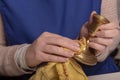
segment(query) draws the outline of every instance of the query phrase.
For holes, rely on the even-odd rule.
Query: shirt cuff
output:
[[[30,45],[31,44],[23,44],[23,46],[22,46],[16,51],[15,55],[14,59],[15,57],[15,61],[18,67],[24,71],[24,72],[31,73],[35,71],[36,71],[36,67],[34,67],[32,68],[27,66],[25,59],[26,52],[28,48]]]

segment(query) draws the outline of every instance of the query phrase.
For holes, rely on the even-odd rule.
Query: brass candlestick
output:
[[[93,15],[93,20],[91,24],[88,29],[89,30],[89,34],[87,38],[82,38],[78,40],[78,41],[80,45],[80,51],[76,52],[76,54],[74,56],[75,59],[80,62],[86,65],[92,65],[90,66],[95,65],[96,65],[97,61],[97,57],[96,59],[94,52],[94,49],[89,48],[88,43],[89,43],[89,39],[92,37],[95,37],[95,33],[99,30],[99,26],[101,26],[101,25],[109,23],[109,20],[108,20],[104,17],[100,15],[96,14]]]

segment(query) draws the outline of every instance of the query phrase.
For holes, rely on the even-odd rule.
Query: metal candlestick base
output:
[[[99,28],[101,25],[109,23],[109,21],[104,17],[100,15],[96,14],[94,14],[93,17],[93,21],[89,27],[88,32],[89,30],[89,34],[87,38],[80,38],[78,41],[80,45],[80,51],[76,52],[75,56],[74,54],[74,59],[75,59],[80,62],[86,65],[92,65],[90,66],[95,65],[97,64],[97,59],[95,55],[94,56],[94,52],[95,50],[88,47],[89,39],[90,38],[95,37],[95,33],[99,30]]]

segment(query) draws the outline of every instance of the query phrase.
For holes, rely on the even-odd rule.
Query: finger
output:
[[[43,56],[44,56],[43,60],[45,60],[42,62],[47,62],[49,61],[52,62],[50,61],[55,62],[65,62],[68,58],[63,57],[61,56],[51,55],[44,53]]]
[[[119,33],[118,29],[114,29],[110,30],[105,30],[97,31],[96,34],[97,37],[108,38],[112,38],[119,34]]]
[[[90,42],[92,42],[106,46],[111,45],[113,43],[113,39],[111,38],[112,39],[100,38],[90,38]]]
[[[91,24],[93,20],[91,19],[93,19],[93,15],[96,14],[96,11],[93,11],[90,16],[89,20],[89,24]]]
[[[100,51],[96,51],[95,49],[95,56],[98,57],[103,54],[101,50],[101,53]]]
[[[102,45],[92,42],[89,43],[89,47],[90,47],[98,51],[102,51],[106,48],[104,47],[106,46]]]
[[[66,57],[73,57],[74,54],[75,53],[69,50],[65,50],[64,48],[52,45],[46,45],[43,50],[45,53],[51,54],[58,55]]]
[[[78,51],[79,49],[79,44],[73,40],[66,37],[63,37],[59,35],[47,32],[44,32],[42,35],[42,37],[45,37],[44,41],[48,44],[51,44],[59,46],[68,48],[69,49],[77,51],[76,50]]]
[[[100,26],[99,29],[102,30],[108,30],[117,29],[118,27],[118,25],[114,23],[110,22],[112,23],[105,24]]]
[[[74,51],[78,51],[79,49],[79,44],[75,41],[68,38],[62,37],[50,37],[48,38],[47,39],[47,44],[60,46],[63,47],[67,48]]]

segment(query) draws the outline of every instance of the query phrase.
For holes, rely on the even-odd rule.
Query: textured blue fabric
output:
[[[25,43],[31,43],[42,33],[46,31],[62,35],[68,37],[72,39],[75,39],[78,35],[82,26],[85,22],[89,20],[90,13],[94,10],[98,13],[100,13],[101,1],[102,0],[0,0],[0,11],[2,14],[4,24],[5,28],[6,36],[8,45],[13,45]],[[101,74],[105,73],[118,71],[118,69],[114,63],[111,59],[112,58],[108,58],[103,62],[99,63],[95,66],[89,67],[91,66],[88,66],[82,65],[84,70],[87,75],[92,75]]]
[[[3,0],[2,2],[4,6],[4,8],[2,12],[5,25],[6,34],[7,34],[8,45],[11,45],[25,43],[30,43],[34,41],[39,35],[45,31],[46,31],[59,34],[70,38],[75,39],[79,33],[80,31],[81,26],[87,21],[88,21],[88,19],[92,10],[94,10],[94,1],[97,3],[98,2],[94,0],[90,1],[92,0],[54,0],[31,0],[27,1],[23,0]],[[99,9],[95,10],[99,13]],[[99,0],[98,1],[100,2]]]

